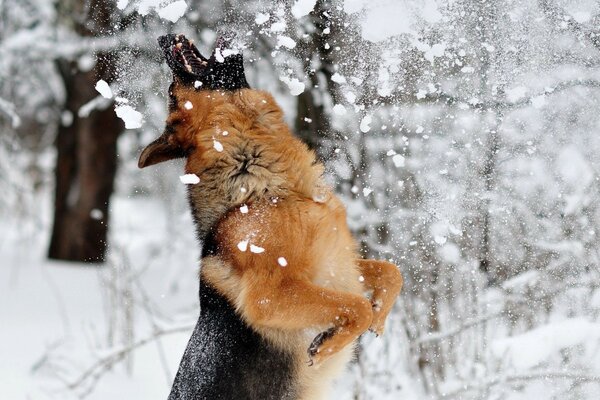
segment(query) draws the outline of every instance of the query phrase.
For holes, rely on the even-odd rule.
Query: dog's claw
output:
[[[331,328],[318,334],[313,340],[309,346],[307,351],[309,356],[311,359],[319,352],[319,348],[324,341],[333,336],[335,332],[335,328]]]

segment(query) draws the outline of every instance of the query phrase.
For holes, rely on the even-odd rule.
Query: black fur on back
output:
[[[228,301],[206,282],[200,279],[200,316],[184,354],[168,400],[297,400],[294,363],[292,355],[274,347],[248,326],[235,311]],[[210,233],[204,242],[203,257],[216,252],[216,244]]]

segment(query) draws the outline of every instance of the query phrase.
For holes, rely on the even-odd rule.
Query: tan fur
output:
[[[322,177],[323,168],[304,144],[293,136],[283,120],[282,112],[269,93],[245,88],[234,92],[203,91],[177,86],[175,92],[179,108],[170,114],[167,123],[175,133],[165,136],[165,143],[183,149],[187,155],[186,172],[198,175],[201,182],[190,189],[190,201],[202,236],[211,229],[219,249],[218,253],[202,260],[202,276],[234,305],[246,322],[271,342],[296,354],[303,400],[324,398],[327,385],[351,358],[353,345],[358,337],[369,328],[379,334],[383,332],[384,322],[401,288],[402,279],[395,265],[384,262],[358,259],[357,246],[347,226],[345,207],[324,183]],[[307,349],[316,335],[330,328],[335,328],[335,334],[323,342],[311,360],[315,365],[309,367]],[[148,150],[144,160],[152,160],[154,150]],[[188,100],[194,108],[188,110],[183,106]],[[224,148],[221,152],[215,148],[215,140]],[[282,267],[278,262],[281,256],[288,264]],[[243,205],[249,209],[245,214],[240,209]],[[370,291],[371,301],[363,295]]]

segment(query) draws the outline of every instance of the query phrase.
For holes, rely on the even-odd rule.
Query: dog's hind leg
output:
[[[398,269],[395,265],[385,261],[357,259],[361,274],[364,279],[364,284],[367,290],[372,291],[371,302],[373,309],[373,319],[369,329],[378,335],[383,334],[385,321],[387,316],[392,309],[395,299],[399,294],[402,287],[403,281],[402,277]]]

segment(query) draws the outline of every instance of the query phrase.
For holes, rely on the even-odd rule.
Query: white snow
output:
[[[280,47],[285,47],[289,49],[292,49],[296,47],[296,43],[293,39],[289,37],[284,35],[280,35],[279,37],[278,35],[278,41],[277,46]]]
[[[277,261],[280,266],[283,267],[287,266],[288,264],[287,259],[283,257],[279,257]]]
[[[244,204],[245,205],[240,206],[239,210],[240,210],[241,213],[246,214],[250,211],[249,210],[248,206]]]
[[[168,20],[174,23],[178,21],[185,13],[187,9],[187,3],[183,0],[178,0],[163,7],[159,8],[157,12],[160,17],[164,19]]]
[[[189,110],[193,109],[193,105],[191,101],[186,101],[184,104],[184,108],[188,110]]]
[[[508,89],[505,91],[507,99],[510,102],[515,102],[521,99],[526,95],[529,90],[529,89],[523,86],[519,86],[512,88]]]
[[[361,132],[365,133],[369,132],[371,128],[370,125],[372,121],[372,117],[369,115],[365,115],[362,119],[359,127]]]
[[[117,116],[124,121],[126,129],[136,129],[142,127],[143,115],[132,107],[128,105],[119,105],[115,107],[115,111]]]
[[[100,220],[104,217],[104,213],[100,210],[96,208],[95,208],[90,211],[90,217],[95,220]]]
[[[222,152],[224,148],[222,144],[218,141],[213,139],[213,145],[214,149],[218,152]]]
[[[101,95],[102,96],[107,99],[111,99],[113,97],[113,93],[110,87],[107,82],[103,80],[98,80],[95,86],[96,91],[98,91]]]
[[[274,33],[279,33],[285,31],[287,25],[286,25],[285,21],[281,20],[274,23],[270,26],[269,30]]]
[[[367,197],[368,196],[374,191],[370,188],[368,187],[364,187],[366,188],[363,188],[363,196]]]
[[[259,254],[264,252],[265,250],[264,248],[254,245],[251,244],[250,247],[250,251],[253,253]]]
[[[304,92],[305,88],[305,84],[301,82],[296,78],[290,78],[283,76],[279,78],[283,82],[288,86],[290,93],[293,96],[297,96]]]
[[[392,160],[396,168],[404,167],[405,163],[405,157],[399,154],[396,154],[392,156]]]
[[[129,0],[117,0],[117,8],[121,10],[124,10],[127,6],[129,2]]]
[[[340,84],[345,83],[346,83],[346,78],[337,72],[335,72],[331,77],[331,79],[332,81]]]
[[[317,0],[296,0],[295,4],[291,8],[292,15],[297,19],[307,15],[313,10],[316,4]]]
[[[248,240],[242,240],[244,241],[240,241],[237,245],[237,247],[240,251],[244,252],[247,251],[248,246],[249,242]]]
[[[347,111],[346,107],[341,104],[335,104],[333,108],[333,112],[338,115],[344,115],[348,112]]]
[[[580,344],[586,341],[600,341],[600,324],[591,322],[583,318],[571,318],[562,321],[552,322],[516,336],[496,340],[491,345],[491,349],[494,356],[509,362],[516,370],[525,370],[533,367],[548,359],[551,355],[557,355],[560,350]]]
[[[270,15],[269,14],[257,13],[255,17],[255,22],[257,25],[261,25],[268,21],[270,19]]]
[[[533,97],[531,99],[532,106],[537,109],[539,109],[543,107],[546,103],[546,96],[544,95],[541,95]]]
[[[197,184],[200,182],[200,178],[195,174],[191,173],[190,174],[186,174],[179,177],[180,181],[185,184]]]

